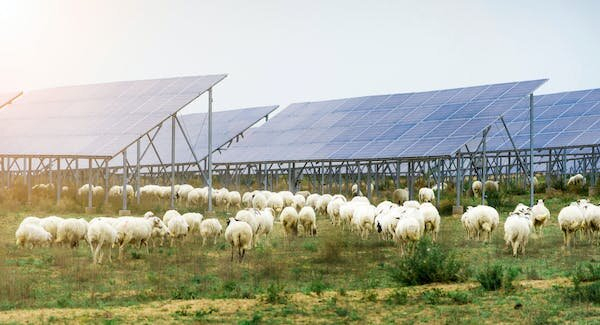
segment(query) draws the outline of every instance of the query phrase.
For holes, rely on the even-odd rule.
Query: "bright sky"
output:
[[[600,1],[304,1],[92,1],[0,0],[0,91],[26,90],[66,85],[202,74],[225,73],[230,75],[214,90],[216,110],[346,97],[438,89],[528,79],[551,78],[539,93],[600,87]],[[203,110],[204,104],[191,110]]]

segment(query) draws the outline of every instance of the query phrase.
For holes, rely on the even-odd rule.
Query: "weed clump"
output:
[[[501,289],[501,288],[509,290],[513,288],[513,284],[512,283],[519,273],[519,269],[510,267],[506,268],[501,264],[497,263],[492,265],[486,265],[478,274],[477,272],[476,278],[480,283],[483,288],[488,291],[495,291]]]

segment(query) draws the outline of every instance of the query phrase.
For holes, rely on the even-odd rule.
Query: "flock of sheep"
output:
[[[281,226],[284,238],[300,235],[317,236],[317,214],[328,216],[332,224],[344,231],[356,232],[362,239],[368,238],[371,232],[378,232],[380,239],[398,242],[402,254],[428,233],[433,241],[437,241],[441,219],[438,210],[432,203],[435,199],[435,192],[428,188],[420,188],[418,195],[419,201],[409,201],[407,189],[398,189],[393,192],[391,201],[383,201],[376,206],[371,203],[354,184],[351,190],[355,196],[349,199],[342,195],[319,194],[300,191],[295,194],[289,191],[274,192],[266,191],[253,191],[242,194],[222,188],[213,190],[215,206],[227,209],[234,207],[238,212],[228,220],[224,234],[232,249],[232,261],[236,250],[241,262],[247,250],[257,245],[261,238],[267,238],[273,230],[276,218]],[[88,222],[84,219],[52,217],[40,218],[31,216],[24,219],[15,233],[17,246],[37,246],[54,243],[75,247],[85,240],[90,246],[94,263],[102,263],[105,250],[117,246],[119,250],[119,259],[123,258],[124,249],[129,245],[135,245],[139,248],[164,244],[165,239],[170,239],[170,246],[176,245],[189,235],[198,235],[203,237],[203,247],[208,239],[215,242],[223,233],[223,227],[217,218],[205,218],[199,213],[189,213],[181,214],[175,210],[169,210],[160,219],[149,211],[142,217],[125,216],[116,218],[102,217],[95,218]],[[520,203],[509,215],[504,224],[505,242],[512,247],[513,255],[517,255],[519,248],[523,254],[530,236],[534,232],[542,233],[542,228],[550,218],[550,213],[541,200],[531,208]],[[561,210],[558,217],[559,226],[564,235],[564,244],[569,247],[574,234],[579,231],[589,237],[591,242],[597,241],[600,230],[600,207],[585,200],[579,200]],[[490,241],[493,233],[500,223],[499,213],[492,207],[482,205],[468,208],[461,218],[468,239]],[[208,203],[208,188],[197,188],[184,184],[175,187],[177,199],[193,206]],[[153,185],[147,185],[139,189],[143,195],[159,198],[169,196],[172,188]],[[484,184],[476,180],[472,187],[474,195],[480,195],[483,186],[489,191],[498,190],[498,183],[490,180]],[[122,195],[122,187],[116,186],[109,190],[110,195]],[[127,187],[128,195],[134,196],[133,187]],[[87,184],[80,188],[80,192],[90,190]],[[571,178],[581,182],[576,176]]]

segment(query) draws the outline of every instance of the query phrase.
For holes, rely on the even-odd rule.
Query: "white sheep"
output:
[[[30,223],[33,224],[40,225],[42,219],[34,216],[29,216],[25,218],[24,218],[20,224],[21,225]]]
[[[401,251],[401,255],[405,255],[405,249],[407,245],[411,245],[420,240],[421,236],[420,226],[418,219],[414,217],[418,213],[416,209],[412,209],[413,211],[398,220],[394,234],[394,240],[400,244]]]
[[[392,195],[392,201],[397,204],[401,206],[404,202],[409,200],[409,193],[407,189],[395,189]]]
[[[326,213],[327,207],[329,203],[332,199],[332,196],[329,194],[325,194],[321,196],[317,204],[317,212],[321,214],[322,215]]]
[[[446,190],[448,189],[448,186],[446,182],[442,182],[440,185],[440,186],[439,190],[442,191],[443,189]],[[438,190],[438,185],[437,183],[433,185],[431,189],[435,192],[439,191]]]
[[[104,255],[103,248],[107,248],[109,252],[108,256],[109,262],[112,262],[112,245],[116,243],[117,237],[117,232],[113,225],[109,221],[105,220],[107,218],[95,218],[90,221],[87,231],[86,237],[91,249],[93,260],[93,264],[102,264]]]
[[[481,205],[474,207],[469,207],[463,216],[462,220],[470,238],[475,238],[478,240],[483,236],[484,242],[491,241],[492,235],[499,223],[499,213],[492,207]]]
[[[351,187],[351,190],[352,196],[363,196],[363,194],[360,190],[357,184],[353,184]]]
[[[251,249],[253,238],[253,231],[250,225],[243,221],[238,221],[233,218],[229,218],[227,227],[225,231],[225,238],[230,244],[232,248],[231,261],[233,261],[234,251],[236,247],[238,251],[239,263],[243,260],[246,250]]]
[[[568,206],[561,209],[558,216],[558,221],[559,227],[563,233],[564,241],[565,246],[569,247],[571,242],[572,235],[583,228],[585,221],[582,211],[578,205],[577,207],[577,203],[573,203]]]
[[[480,197],[482,192],[483,186],[482,182],[478,180],[477,180],[473,182],[471,187],[474,197]]]
[[[550,212],[545,206],[543,200],[540,199],[536,205],[531,208],[531,215],[533,224],[536,231],[541,237],[543,234],[543,227],[547,222],[550,218]]]
[[[297,190],[296,195],[302,195],[306,200],[308,197],[311,193],[308,191],[298,191]]]
[[[128,217],[123,217],[117,218],[115,229],[117,230],[117,242],[119,246],[119,259],[122,260],[125,247],[129,244],[138,244],[139,249],[143,244],[146,248],[146,252],[149,253],[148,248],[148,242],[152,235],[154,228],[167,228],[163,221],[156,217],[145,218],[141,218],[126,216]]]
[[[255,210],[255,221],[258,224],[254,239],[257,245],[261,236],[266,238],[271,232],[273,228],[275,211],[270,208],[266,208],[262,210]]]
[[[298,211],[304,207],[306,203],[306,201],[305,197],[299,194],[297,194],[293,196],[293,201],[294,201],[293,205]]]
[[[237,221],[243,221],[247,223],[251,226],[253,233],[253,240],[256,239],[256,235],[259,229],[259,225],[260,225],[257,219],[257,215],[259,214],[258,209],[250,208],[248,209],[241,210],[237,212],[234,218]],[[252,245],[256,247],[257,242],[253,242]]]
[[[187,184],[183,184],[179,186],[176,192],[177,196],[177,199],[181,201],[186,202],[188,201],[188,196],[191,191],[195,189],[194,188],[192,185]]]
[[[284,206],[284,202],[282,197],[277,193],[273,193],[269,198],[267,204],[268,207],[272,209],[277,213],[279,213],[283,210]]]
[[[284,206],[286,207],[290,207],[294,205],[295,204],[294,199],[294,195],[292,192],[288,191],[281,191],[277,193],[282,197],[282,198],[284,202]]]
[[[317,233],[316,220],[316,216],[315,212],[313,208],[309,206],[304,206],[299,213],[299,221],[303,228],[303,231],[306,236],[315,236]]]
[[[529,236],[532,228],[533,228],[533,224],[530,219],[526,215],[520,214],[511,214],[506,220],[504,224],[504,238],[507,246],[510,244],[512,248],[513,256],[517,257],[519,246],[521,249],[521,254],[525,254],[525,246],[527,245]]]
[[[297,212],[295,208],[291,207],[287,207],[283,209],[280,215],[280,222],[282,223],[284,232],[284,237],[290,236],[290,235],[294,236],[298,236],[298,229],[299,217]]]
[[[421,203],[426,202],[433,202],[435,199],[435,195],[433,191],[429,188],[428,188],[425,187],[420,189],[418,194],[419,198],[419,200]]]
[[[261,210],[267,207],[267,200],[266,196],[262,193],[261,192],[257,192],[253,194],[252,202],[252,206],[253,208]]]
[[[317,205],[320,198],[320,195],[318,194],[310,194],[306,199],[306,204],[307,206],[311,206],[315,211],[318,209],[318,205]]]
[[[567,187],[568,186],[580,187],[585,186],[586,182],[586,178],[582,175],[581,174],[577,174],[571,177],[570,177],[567,183]]]
[[[85,239],[87,232],[88,224],[86,220],[82,219],[68,218],[69,219],[64,219],[59,222],[57,228],[57,234],[55,242],[59,244],[68,244],[72,249],[78,246],[80,241]]]
[[[370,231],[374,229],[375,216],[375,212],[376,208],[369,204],[361,204],[355,208],[352,219],[352,223],[354,224],[356,228],[359,232],[362,239],[367,239]]]
[[[190,234],[195,235],[193,234],[198,234],[200,231],[200,225],[204,216],[200,213],[187,212],[189,213],[184,213],[182,216],[185,220],[189,227],[188,232]]]
[[[171,238],[170,245],[172,248],[177,241],[181,242],[187,235],[189,231],[189,226],[185,218],[181,215],[174,215],[168,220],[167,225],[168,229],[171,234]]]
[[[242,202],[246,208],[248,208],[252,207],[252,204],[253,192],[244,192],[244,194],[242,196]]]
[[[57,234],[58,226],[63,220],[64,219],[56,216],[50,216],[41,219],[39,225],[51,234],[53,239],[57,238]]]
[[[425,232],[430,232],[432,235],[432,241],[435,242],[440,229],[440,223],[441,219],[437,208],[430,203],[424,203],[420,205],[419,211],[423,217],[425,226]]]
[[[334,225],[339,225],[340,223],[340,207],[346,203],[342,199],[336,198],[337,199],[332,199],[329,203],[327,207],[327,214],[329,215],[330,219]]]
[[[50,244],[53,238],[50,233],[40,226],[34,223],[26,223],[19,226],[15,233],[16,241],[16,245],[19,247],[24,247],[29,243],[32,249],[37,246],[41,246],[46,244]]]
[[[195,188],[189,192],[188,191],[187,199],[187,203],[186,201],[187,206],[198,206],[202,204],[203,202],[203,192],[202,188]]]
[[[170,219],[176,216],[181,216],[181,214],[176,210],[167,210],[164,214],[162,220],[164,223],[164,224],[168,225]]]
[[[238,209],[241,208],[241,202],[242,202],[240,193],[237,191],[231,191],[227,193],[227,207],[226,205],[227,212],[231,206]]]
[[[205,244],[207,239],[213,239],[213,244],[216,245],[217,238],[221,235],[222,231],[222,227],[219,221],[215,218],[203,219],[200,225],[200,233],[203,239],[202,246],[206,245]]]
[[[491,193],[500,191],[499,190],[499,183],[496,181],[491,180],[487,180],[485,183],[485,189],[486,193]]]
[[[595,205],[590,203],[585,200],[580,200],[580,203],[578,203],[582,212],[584,219],[584,223],[582,227],[583,232],[587,234],[590,241],[593,245],[595,239],[597,238],[600,231],[600,206]]]

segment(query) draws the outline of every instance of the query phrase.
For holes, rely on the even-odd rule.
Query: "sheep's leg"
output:
[[[214,243],[212,244],[216,245],[217,241],[217,237],[219,236],[216,235],[212,238],[214,238]]]
[[[204,247],[205,246],[206,238],[207,237],[203,237],[202,243],[202,247]]]
[[[516,257],[517,257],[517,254],[519,246],[519,242],[517,241],[512,243],[513,252],[513,256]]]
[[[112,263],[112,247],[110,244],[108,247],[108,259],[109,263]]]

